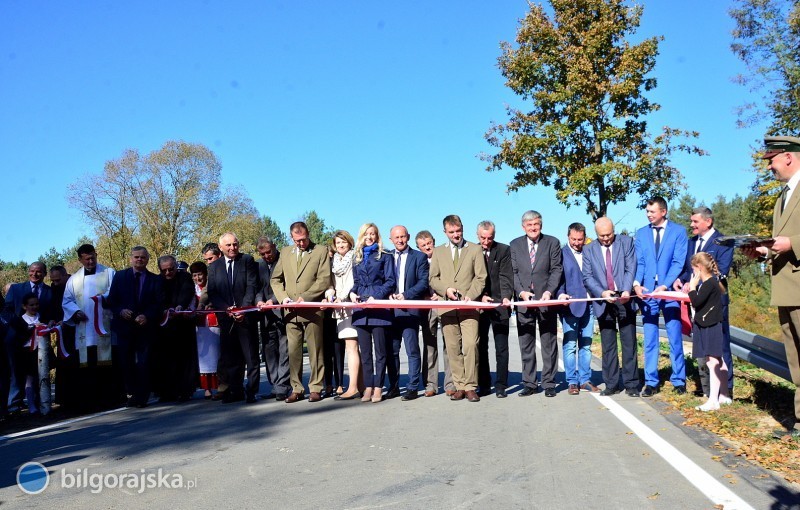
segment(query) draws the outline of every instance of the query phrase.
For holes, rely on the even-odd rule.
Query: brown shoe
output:
[[[453,396],[457,391],[453,389],[446,389],[445,392],[447,396]]]
[[[322,400],[322,396],[321,396],[320,392],[310,392],[309,398],[309,402],[318,402]]]
[[[475,390],[467,390],[466,393],[466,397],[469,402],[478,402],[480,401],[480,397]]]
[[[594,385],[590,382],[587,382],[580,386],[581,390],[592,392],[600,392],[599,388]]]
[[[436,395],[436,391],[430,390],[428,390],[424,392],[424,396],[427,397],[432,397]]]
[[[580,391],[580,390],[577,384],[570,384],[568,388],[568,394],[571,395],[579,395]]]
[[[304,394],[302,393],[298,393],[292,392],[289,396],[285,401],[287,403],[294,403],[304,399]]]
[[[455,390],[450,397],[450,399],[454,401],[463,400],[465,397],[465,391],[463,390]]]

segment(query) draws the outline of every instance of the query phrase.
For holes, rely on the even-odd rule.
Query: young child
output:
[[[39,312],[39,299],[34,293],[27,293],[22,300],[22,307],[24,311],[21,317],[19,332],[20,340],[18,347],[18,366],[25,379],[25,392],[30,415],[40,414],[47,415],[50,409],[50,377],[49,373],[50,335],[41,336],[37,334],[36,328],[43,325]]]
[[[693,356],[707,365],[710,378],[710,390],[708,400],[695,409],[706,412],[719,409],[720,405],[729,405],[732,401],[727,393],[727,384],[720,384],[728,379],[728,368],[722,357],[723,346],[722,317],[722,295],[727,291],[720,281],[717,263],[709,253],[699,252],[690,259],[693,275],[689,283],[689,295],[692,305],[695,309],[692,334],[693,344]]]

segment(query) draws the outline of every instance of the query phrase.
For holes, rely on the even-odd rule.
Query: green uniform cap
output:
[[[780,136],[776,137],[764,137],[764,152],[760,159],[769,159],[781,153],[788,152],[800,152],[800,138],[789,136]]]

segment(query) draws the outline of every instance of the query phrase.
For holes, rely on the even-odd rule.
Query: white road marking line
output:
[[[119,412],[128,409],[127,406],[115,409],[101,412],[90,415],[78,417],[73,419],[58,422],[44,426],[2,436],[0,436],[0,441],[3,441],[39,432],[50,430],[102,416]]]
[[[708,497],[713,503],[724,506],[725,510],[739,509],[744,510],[754,508],[728,488],[657,434],[610,397],[592,393],[591,394],[625,425],[631,429],[639,438],[657,453],[702,493]]]

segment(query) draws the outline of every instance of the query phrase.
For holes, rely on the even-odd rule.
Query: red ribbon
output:
[[[96,295],[91,298],[94,302],[94,328],[97,334],[103,336],[107,336],[109,333],[105,331],[102,319],[103,312],[102,303],[102,295]]]

